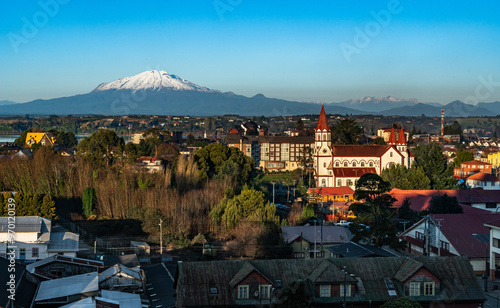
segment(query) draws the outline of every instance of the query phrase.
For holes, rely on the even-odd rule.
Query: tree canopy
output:
[[[455,167],[458,168],[460,167],[461,163],[473,160],[474,159],[474,155],[472,152],[466,151],[461,151],[457,153],[457,155],[454,160]]]
[[[415,167],[421,167],[426,175],[430,180],[432,189],[452,189],[456,187],[457,180],[453,178],[453,165],[448,166],[447,160],[443,155],[441,146],[436,143],[429,143],[431,144],[419,145],[413,151],[415,158]]]
[[[445,193],[444,195],[432,197],[429,206],[429,213],[433,214],[456,213],[463,213],[463,209],[459,204],[457,198],[453,196],[449,196]]]
[[[382,170],[381,176],[383,180],[389,182],[392,188],[396,188],[406,190],[423,190],[431,188],[430,184],[431,182],[425,173],[422,167],[410,168],[409,169],[402,165],[392,165],[391,167],[386,169]]]
[[[331,140],[333,144],[353,144],[357,143],[358,139],[363,135],[363,128],[359,126],[359,125],[355,120],[351,119],[341,119],[335,124],[331,127]]]
[[[106,157],[107,162],[109,163],[113,156],[111,153],[115,151],[121,152],[124,148],[124,142],[123,138],[118,137],[115,131],[105,129],[101,129],[90,136],[81,141],[78,145],[78,150],[90,161],[94,163],[99,164],[103,162],[102,157]]]

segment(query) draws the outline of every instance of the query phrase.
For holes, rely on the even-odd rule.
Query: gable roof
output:
[[[252,265],[274,282],[278,279],[282,281],[282,287],[276,286],[272,296],[278,301],[283,291],[294,282],[301,280],[306,284],[306,293],[312,296],[314,285],[313,279],[319,282],[323,279],[321,275],[327,272],[330,265],[340,269],[346,268],[347,273],[354,274],[356,280],[351,280],[356,286],[356,293],[345,300],[358,303],[365,302],[379,303],[391,300],[395,297],[389,295],[384,278],[393,279],[394,286],[398,296],[404,295],[404,286],[400,281],[394,278],[398,272],[400,277],[407,276],[401,274],[411,272],[420,262],[430,272],[437,277],[442,277],[440,290],[432,298],[426,297],[423,301],[452,301],[456,303],[462,301],[484,301],[485,297],[467,257],[417,257],[413,258],[415,262],[410,262],[401,267],[407,258],[403,257],[390,257],[386,258],[365,258],[361,260],[354,258],[311,259],[251,260]],[[178,265],[178,273],[176,280],[178,305],[185,307],[202,306],[210,305],[215,306],[236,306],[233,288],[228,283],[247,261],[208,261],[206,262],[184,262]],[[314,302],[337,303],[338,298],[313,298]],[[210,294],[210,288],[216,288],[218,293],[214,296]]]
[[[322,131],[324,130],[329,131],[330,129],[327,119],[323,103],[322,106],[319,118],[318,117],[318,122],[316,127],[316,131],[320,130]]]
[[[344,271],[333,264],[329,260],[325,260],[318,266],[317,266],[307,278],[308,279],[315,283],[333,283],[344,282],[344,281],[353,283],[352,282],[356,283],[358,281],[349,275],[346,275]]]
[[[315,232],[316,234],[316,244],[327,244],[344,243],[349,242],[352,236],[348,229],[342,226],[337,226],[329,225],[327,226],[285,226],[281,227],[283,238],[285,242],[290,243],[297,239],[301,237],[305,240],[310,243],[315,243]]]
[[[479,165],[487,165],[491,166],[491,164],[489,163],[477,160],[471,160],[473,161],[462,162],[461,165],[465,164],[466,165],[472,164]]]
[[[89,273],[62,278],[50,280],[45,281],[41,282],[36,296],[35,301],[42,301],[51,299],[61,297],[79,294],[83,293],[94,292],[98,291],[98,276],[97,272],[92,272],[94,273]]]
[[[103,262],[91,260],[80,258],[66,256],[58,255],[54,255],[47,258],[31,263],[26,266],[27,271],[31,273],[35,273],[35,270],[40,267],[53,262],[59,262],[78,265],[94,267],[101,267],[104,265]]]
[[[467,180],[473,180],[487,182],[496,182],[500,181],[500,179],[497,177],[491,174],[482,172],[479,172],[468,177]]]
[[[324,196],[352,195],[354,194],[354,190],[353,190],[348,186],[343,186],[339,187],[329,187],[311,188],[309,189],[309,193],[315,193]]]
[[[393,146],[387,145],[332,145],[332,154],[335,158],[336,156],[343,157],[380,157],[389,150]]]
[[[334,178],[349,178],[360,177],[365,174],[368,173],[372,173],[376,174],[377,173],[375,168],[371,167],[338,167],[334,168],[331,168],[334,176],[336,177]]]
[[[240,282],[253,272],[255,271],[256,272],[263,277],[270,283],[273,284],[272,280],[268,278],[263,274],[249,261],[246,261],[241,267],[238,271],[229,282],[230,287],[234,287]]]
[[[409,278],[421,268],[425,265],[421,262],[409,258],[405,258],[405,259],[394,276],[394,280],[395,279],[401,282],[404,282]]]

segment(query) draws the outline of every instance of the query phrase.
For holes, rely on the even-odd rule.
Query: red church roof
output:
[[[390,145],[396,145],[395,134],[394,127],[392,127],[391,130],[391,132],[389,140],[387,144]]]
[[[365,174],[368,173],[372,173],[376,174],[376,169],[371,167],[365,168],[358,168],[353,167],[349,168],[332,168],[334,176],[337,178],[351,178],[360,177]]]
[[[401,130],[400,132],[398,141],[398,145],[406,145],[406,140],[403,128],[401,126]]]
[[[317,126],[316,127],[316,131],[319,130],[324,131],[322,130],[326,130],[329,131],[330,129],[327,119],[326,114],[324,109],[324,105],[322,105],[322,107],[321,112],[319,117]]]

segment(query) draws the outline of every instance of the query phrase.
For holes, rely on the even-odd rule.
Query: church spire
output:
[[[324,106],[322,103],[322,107],[321,112],[319,117],[317,126],[316,127],[316,131],[321,130],[321,131],[325,130],[330,131],[330,127],[329,127],[325,111]]]
[[[398,145],[400,146],[404,146],[402,145],[406,146],[406,140],[403,128],[402,126],[401,128],[398,140]]]
[[[392,127],[391,130],[391,132],[389,140],[387,144],[392,146],[395,145],[396,145],[395,134],[394,127]]]

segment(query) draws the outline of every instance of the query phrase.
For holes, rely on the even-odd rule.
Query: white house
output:
[[[473,174],[466,179],[466,183],[469,188],[479,188],[479,187],[485,190],[500,190],[500,179],[497,177],[491,174],[483,172]]]
[[[50,219],[44,218],[37,216],[24,216],[22,217],[15,217],[15,222],[9,221],[9,217],[0,217],[0,256],[5,256],[8,247],[15,246],[16,259],[24,260],[28,262],[33,262],[37,260],[44,259],[54,255],[63,255],[71,257],[75,257],[79,249],[79,235],[74,233],[69,232],[59,226],[53,227]],[[14,231],[15,237],[15,243],[9,243],[9,230]],[[13,229],[9,229],[9,224],[16,227]]]

